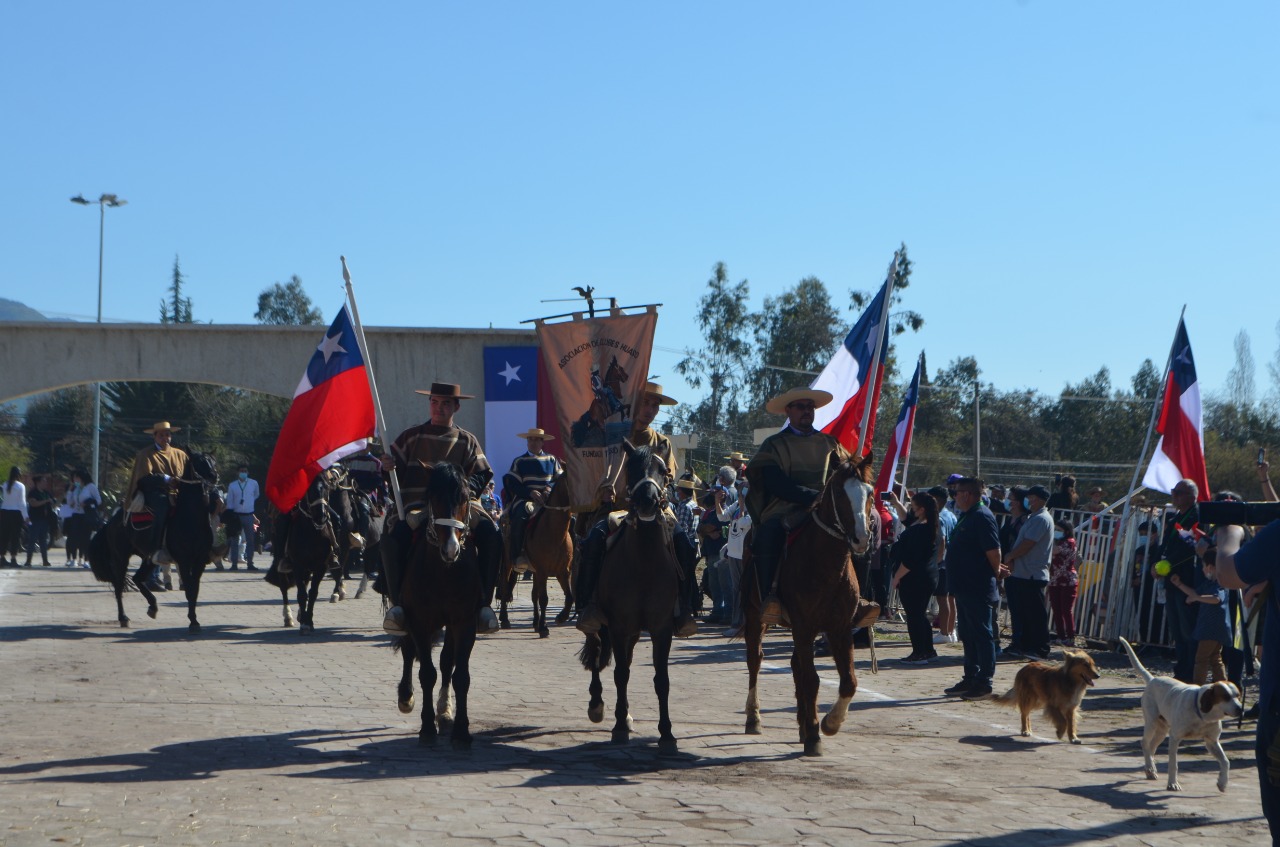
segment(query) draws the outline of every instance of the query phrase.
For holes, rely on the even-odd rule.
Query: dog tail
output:
[[[1016,692],[1016,687],[1012,687],[1002,695],[994,694],[988,695],[987,699],[992,702],[1004,706],[1011,706],[1015,704],[1017,699]]]
[[[1127,653],[1133,667],[1146,682],[1152,681],[1154,677],[1142,664],[1129,643],[1122,637],[1118,640]]]

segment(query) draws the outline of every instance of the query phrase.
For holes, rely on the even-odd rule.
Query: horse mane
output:
[[[427,489],[428,498],[433,502],[438,498],[442,501],[450,514],[455,512],[471,497],[466,477],[457,465],[450,463],[439,463],[432,468]]]

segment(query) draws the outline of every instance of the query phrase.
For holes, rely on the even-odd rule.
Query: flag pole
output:
[[[370,349],[367,343],[356,303],[351,277],[344,256],[340,256],[346,292],[354,328],[363,352],[367,376],[375,408],[377,428],[382,441],[384,451],[390,451],[391,443],[386,428],[386,424],[380,401],[373,369]],[[406,519],[397,474],[393,467],[389,475],[398,515],[401,521]]]
[[[1177,338],[1177,332],[1175,328],[1175,337],[1171,344],[1159,388],[1155,397],[1143,447],[1134,472],[1129,490],[1130,495],[1135,491],[1142,468],[1143,463],[1146,457],[1154,427],[1159,411],[1163,405],[1164,396]],[[1183,323],[1185,314],[1186,304],[1183,305],[1179,320],[1179,326]],[[1127,518],[1129,510],[1128,502],[1127,504],[1122,518]]]
[[[899,258],[899,251],[895,251],[884,287],[884,298],[879,322],[877,326],[877,338],[868,376],[870,383],[867,400],[864,406],[863,417],[860,426],[857,449],[853,456],[859,461],[862,457],[866,431],[869,421],[873,403],[878,401],[878,397],[874,396],[875,386],[882,353],[881,347],[886,335],[886,325],[892,290],[893,279],[896,274]]]
[[[902,493],[905,497],[907,490],[907,474],[909,469],[910,457],[910,450],[908,450],[903,462],[903,466],[901,482]],[[907,443],[909,446],[913,439],[914,421],[914,415],[907,436]],[[918,357],[917,366],[917,373],[923,365],[924,353],[922,350]],[[921,399],[917,384],[916,412],[918,412],[919,406]]]

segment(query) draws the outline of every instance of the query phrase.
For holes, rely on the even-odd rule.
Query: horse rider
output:
[[[789,528],[783,521],[806,512],[817,498],[833,470],[850,456],[835,437],[814,428],[815,410],[830,403],[833,397],[829,392],[806,388],[795,388],[769,400],[765,408],[770,413],[787,415],[788,425],[765,440],[745,468],[749,485],[748,504],[754,528],[753,560],[760,592],[763,597],[762,623],[776,625],[782,623],[782,608],[776,593],[776,579]]]
[[[595,604],[595,593],[606,550],[607,520],[599,520],[583,540],[579,562],[581,569],[577,588],[580,612],[576,628],[585,633],[597,632],[608,622]],[[664,394],[661,384],[646,382],[636,411],[630,441],[636,447],[646,447],[665,461],[670,479],[674,478],[677,469],[671,439],[650,427],[662,405],[677,405],[676,400]],[[687,588],[693,581],[692,567],[696,562],[696,548],[683,532],[674,532],[673,539],[677,559],[684,571],[675,626],[675,637],[689,638],[698,631],[691,610],[691,591]],[[617,493],[607,482],[599,489],[602,499],[613,498],[615,509],[624,510],[630,505],[626,490]],[[664,515],[674,524],[675,517],[668,506],[663,506]]]
[[[172,445],[173,433],[181,431],[181,427],[174,427],[167,421],[158,421],[142,432],[153,436],[153,443],[137,452],[125,500],[129,513],[135,513],[149,510],[153,515],[148,549],[152,551],[151,560],[157,564],[171,564],[165,547],[164,530],[173,499],[176,494],[177,480],[185,475],[189,458],[184,450]]]
[[[401,433],[380,460],[385,474],[399,467],[403,472],[400,492],[406,509],[426,502],[425,479],[412,471],[417,467],[430,467],[438,463],[452,463],[458,465],[468,480],[471,495],[468,522],[476,547],[481,589],[478,629],[481,633],[496,630],[499,624],[491,607],[501,555],[501,537],[496,524],[480,504],[478,497],[494,475],[476,437],[453,423],[462,399],[473,399],[474,395],[461,394],[459,384],[433,382],[429,390],[415,390],[430,399],[430,421]],[[392,605],[384,617],[384,630],[395,635],[406,634],[403,611],[397,603],[412,542],[412,532],[406,522],[398,520],[398,515],[389,510],[380,546],[388,595]]]
[[[558,458],[544,451],[544,442],[555,439],[540,428],[535,427],[516,436],[526,439],[528,451],[513,460],[509,471],[504,477],[504,500],[509,503],[510,527],[509,552],[511,562],[522,569],[528,566],[528,559],[523,554],[524,532],[535,509],[543,504],[551,488],[564,471]]]

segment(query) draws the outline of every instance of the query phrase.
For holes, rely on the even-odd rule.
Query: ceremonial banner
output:
[[[657,315],[653,308],[641,315],[620,315],[550,324],[539,321],[537,326],[546,378],[545,391],[553,398],[563,460],[574,509],[585,510],[596,505],[596,490],[607,473],[617,472],[623,461],[622,441],[632,432],[634,412],[647,378]],[[547,410],[539,409],[539,416],[545,418]]]
[[[502,475],[510,468],[512,461],[527,450],[526,441],[515,436],[537,425],[537,395],[538,350],[536,346],[488,346],[484,348],[484,405],[485,411],[484,452],[494,470],[495,481],[500,487]]]

